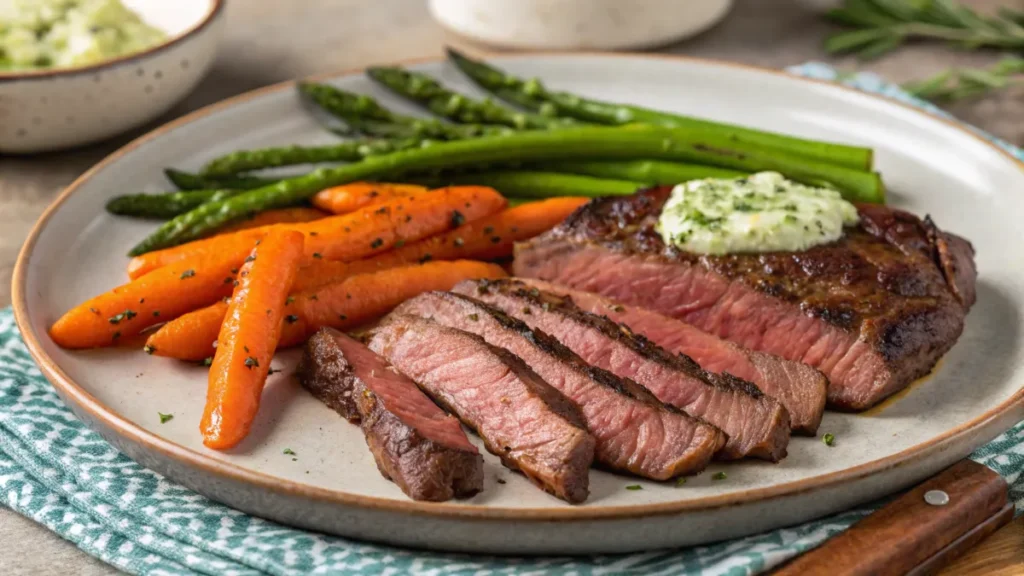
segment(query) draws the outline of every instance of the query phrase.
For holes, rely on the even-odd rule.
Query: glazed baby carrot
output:
[[[227,302],[217,303],[184,315],[167,323],[151,335],[147,341],[145,350],[151,354],[183,360],[200,361],[212,357],[215,351],[214,344],[227,312]],[[371,264],[372,258],[351,263],[332,261],[316,260],[306,266],[300,267],[292,287],[293,294],[344,280],[350,276],[378,271],[377,264]],[[289,296],[288,303],[293,300],[295,296]]]
[[[293,286],[293,292],[298,292],[334,283],[351,276],[379,271],[388,268],[410,264],[414,262],[398,262],[391,264],[386,264],[378,261],[383,255],[349,262],[314,259],[302,266]]]
[[[514,242],[529,239],[551,229],[588,201],[588,198],[560,197],[520,205],[466,224],[448,232],[419,241],[369,259],[377,268],[388,268],[406,263],[431,260],[447,260],[470,258],[484,260],[511,256]]]
[[[265,211],[255,214],[251,218],[230,224],[218,230],[217,235],[232,232],[276,224],[308,222],[321,219],[331,214],[315,208],[302,206]]]
[[[284,229],[300,231],[306,235],[305,250],[307,257],[314,259],[351,261],[361,259],[421,239],[498,212],[507,205],[507,200],[490,187],[462,186],[417,193],[376,205],[364,207],[350,214],[330,217],[308,223],[275,225],[218,236],[135,257],[129,265],[129,275],[133,277],[192,255],[219,251],[240,238],[258,239],[272,229]]]
[[[386,203],[366,207],[350,215],[357,218],[345,220],[349,216],[341,216],[301,225],[307,235],[306,256],[327,260],[352,261],[360,259],[417,241],[461,225],[469,220],[475,220],[501,211],[507,204],[506,199],[491,187],[459,186],[418,193]]]
[[[365,206],[372,205],[417,193],[427,191],[427,187],[411,184],[377,183],[369,182],[354,182],[325,189],[313,196],[312,201],[313,205],[322,210],[335,214],[347,214]]]
[[[301,268],[292,291],[299,291],[339,281],[349,276],[433,260],[478,259],[484,260],[510,256],[514,242],[531,238],[550,229],[562,221],[577,208],[587,202],[587,198],[564,197],[528,203],[465,224],[449,232],[404,245],[373,257],[349,262],[314,260]]]
[[[239,282],[229,302],[226,315],[217,338],[218,345],[210,368],[206,404],[200,426],[205,446],[219,450],[231,448],[245,438],[257,413],[262,392],[279,337],[284,310],[284,303],[301,261],[304,236],[296,231],[273,231],[266,236],[247,259],[239,274]]]
[[[232,246],[241,248],[247,253],[265,234],[262,228],[236,232],[194,242],[196,249],[171,253],[169,249],[167,254],[160,254],[165,251],[148,253],[131,259],[128,266],[128,275],[130,279],[134,280],[159,268],[176,263],[184,259],[201,257],[233,250]]]
[[[228,309],[228,302],[224,300],[212,305],[183,315],[167,323],[151,334],[146,341],[144,350],[150,354],[186,360],[201,361],[213,356],[214,350],[213,343],[217,338]]]
[[[286,299],[285,316],[279,348],[303,343],[308,336],[321,326],[329,326],[341,329],[354,327],[385,314],[402,302],[425,291],[450,289],[460,281],[473,278],[495,278],[507,276],[503,269],[493,264],[471,261],[435,262],[355,275],[316,289],[296,292]],[[218,336],[217,332],[225,317],[226,309],[218,304],[188,316],[203,323],[193,321],[171,322],[156,334],[166,331],[167,337],[154,353],[184,360],[200,360],[212,356],[215,350],[213,343]],[[296,281],[303,275],[299,272]]]
[[[300,344],[321,327],[344,329],[360,325],[383,315],[401,303],[423,292],[438,290],[449,290],[464,279],[479,278],[501,278],[507,275],[503,269],[495,264],[466,260],[447,262],[433,262],[395,268],[353,276],[339,282],[293,294],[285,308],[285,323],[282,328],[281,348]]]
[[[226,247],[224,252],[188,258],[146,274],[128,283],[89,300],[65,313],[50,329],[50,336],[59,345],[66,348],[86,348],[108,346],[119,340],[139,333],[146,328],[211,304],[231,293],[238,268],[255,243],[236,242]]]

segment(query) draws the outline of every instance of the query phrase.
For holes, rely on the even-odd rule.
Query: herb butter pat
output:
[[[841,197],[839,192],[831,189],[808,186],[788,180],[777,172],[761,172],[744,178],[696,180],[677,185],[665,205],[657,223],[657,229],[665,242],[687,252],[716,255],[733,253],[799,251],[838,240],[842,235],[844,226],[855,225],[858,220],[856,208]]]

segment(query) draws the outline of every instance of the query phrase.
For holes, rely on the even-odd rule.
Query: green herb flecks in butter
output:
[[[842,199],[838,191],[804,185],[786,179],[776,172],[761,172],[744,178],[696,180],[677,185],[665,205],[657,223],[657,229],[665,242],[687,252],[716,255],[734,253],[799,251],[838,240],[842,235],[844,226],[855,225],[858,220],[856,207]]]

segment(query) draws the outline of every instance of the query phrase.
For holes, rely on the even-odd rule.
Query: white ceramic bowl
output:
[[[155,118],[167,110],[191,91],[212,64],[223,21],[223,0],[123,0],[124,4],[136,12],[147,23],[168,33],[166,41],[145,51],[83,67],[8,73],[0,72],[0,153],[28,153],[57,150],[86,144],[116,135]]]
[[[633,0],[628,2],[621,0],[524,0],[506,1],[484,0],[429,0],[430,12],[437,21],[451,31],[475,41],[504,48],[558,50],[596,49],[605,50],[639,49],[671,43],[696,34],[712,26],[727,14],[733,4],[733,0]]]

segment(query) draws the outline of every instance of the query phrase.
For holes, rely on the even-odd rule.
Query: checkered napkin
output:
[[[127,458],[85,426],[67,409],[32,361],[20,337],[10,309],[0,310],[0,504],[40,523],[88,553],[124,571],[141,575],[235,575],[376,574],[449,575],[522,574],[541,575],[642,574],[687,574],[750,575],[760,573],[818,545],[874,510],[879,504],[868,505],[807,524],[708,546],[621,556],[569,558],[512,558],[431,553],[361,543],[286,527],[230,509],[183,488]],[[1024,512],[1024,427],[1023,423],[972,454],[972,459],[990,467],[1011,483],[1011,498]],[[926,108],[931,113],[945,115],[941,111],[870,74],[837,79],[836,71],[822,64],[807,64],[790,70],[797,74],[840,82]],[[1002,146],[1024,160],[1023,150],[998,142]]]

